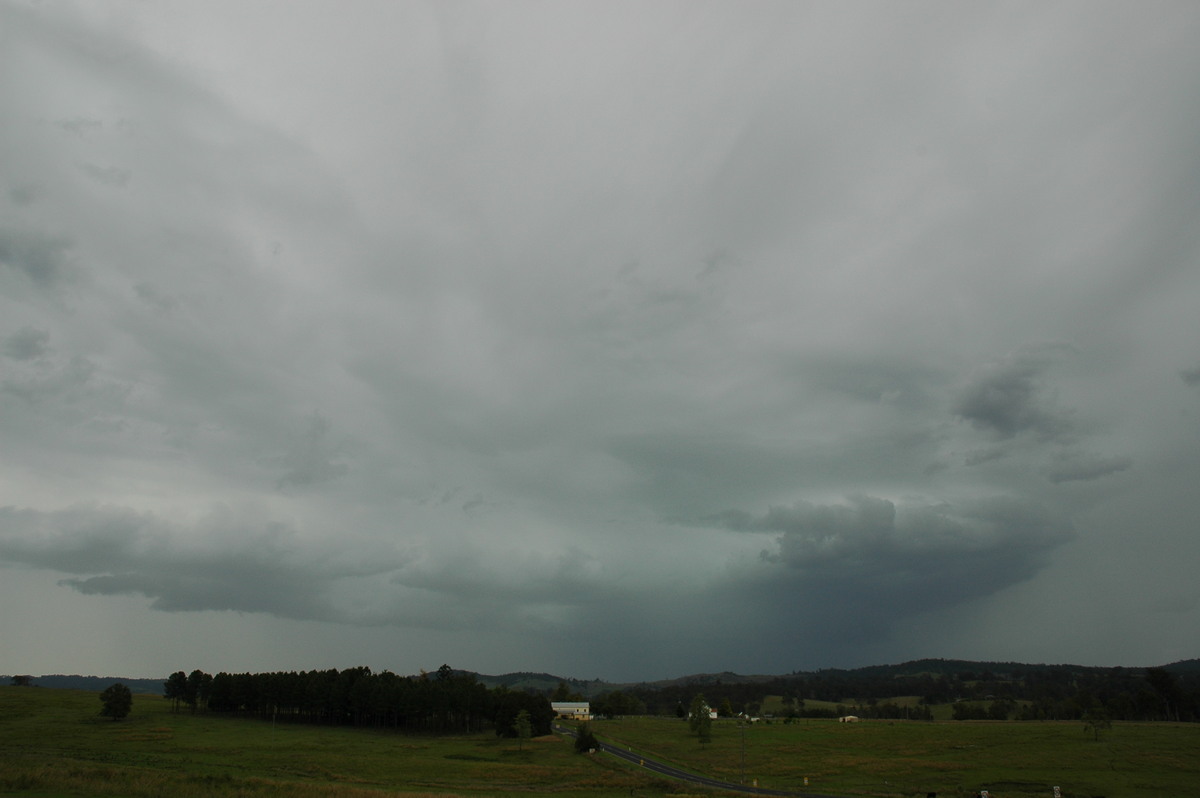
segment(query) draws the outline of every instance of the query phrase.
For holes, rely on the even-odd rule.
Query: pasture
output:
[[[0,795],[129,797],[294,796],[301,798],[372,798],[385,795],[424,796],[653,796],[701,793],[698,787],[660,780],[606,756],[591,758],[574,754],[570,743],[553,737],[527,741],[521,751],[516,741],[490,735],[419,737],[381,731],[279,724],[170,710],[168,702],[155,696],[135,695],[132,715],[118,722],[100,718],[98,693],[0,686]],[[994,798],[1052,795],[1051,786],[1060,785],[1064,797],[1145,798],[1195,794],[1200,774],[1200,724],[1116,724],[1096,742],[1078,723],[864,721],[855,725],[817,719],[740,728],[730,719],[714,723],[712,743],[701,745],[682,721],[672,718],[628,718],[593,723],[598,736],[698,772],[731,782],[758,780],[760,786],[850,796],[971,796],[986,787]]]
[[[553,736],[526,741],[520,751],[517,741],[490,735],[419,737],[382,731],[283,724],[170,710],[169,702],[156,696],[134,695],[132,714],[118,722],[99,717],[98,693],[0,686],[0,795],[49,796],[103,796],[111,798],[233,796],[316,798],[376,798],[383,795],[436,796],[503,796],[551,793],[558,797],[664,793],[647,774],[575,754],[570,742]]]
[[[1051,797],[1057,785],[1064,797],[1149,798],[1196,794],[1200,778],[1200,724],[1116,723],[1097,740],[1078,722],[918,722],[866,720],[850,725],[827,719],[800,719],[788,725],[778,721],[740,728],[734,719],[714,721],[711,744],[703,745],[688,734],[686,721],[634,717],[592,724],[601,739],[655,752],[662,759],[725,781],[758,780],[759,786],[785,790],[868,796],[972,796],[987,788],[992,798]]]

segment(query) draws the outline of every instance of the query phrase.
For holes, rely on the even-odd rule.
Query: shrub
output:
[[[583,723],[578,728],[575,740],[575,751],[578,753],[586,753],[599,748],[599,743],[588,723]]]

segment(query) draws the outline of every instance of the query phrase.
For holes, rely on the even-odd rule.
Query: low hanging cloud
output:
[[[166,612],[230,611],[356,625],[468,630],[508,629],[564,634],[579,605],[592,605],[614,594],[598,583],[601,567],[595,557],[576,547],[557,553],[470,550],[396,545],[395,540],[358,537],[344,547],[327,540],[304,540],[299,530],[249,509],[218,508],[191,523],[169,521],[159,515],[116,506],[80,505],[56,511],[0,506],[0,560],[71,575],[57,582],[86,596],[145,596],[151,609]]]
[[[142,595],[152,600],[152,608],[165,611],[230,610],[242,612],[265,612],[288,618],[330,619],[338,615],[325,597],[330,581],[361,574],[371,569],[350,567],[301,548],[292,529],[282,524],[218,509],[192,526],[168,522],[155,514],[114,506],[82,505],[63,510],[47,511],[9,507],[0,508],[0,559],[74,575],[59,582],[87,595]]]
[[[761,561],[788,569],[775,580],[794,595],[822,608],[829,617],[809,620],[830,627],[841,621],[867,625],[877,632],[904,617],[984,596],[1031,577],[1042,565],[1046,554],[1074,538],[1074,527],[1068,519],[1016,497],[1004,496],[953,502],[897,504],[887,499],[857,494],[841,504],[816,504],[804,501],[772,508],[758,517],[738,510],[712,517],[709,521],[735,531],[779,533],[774,546],[761,552]]]

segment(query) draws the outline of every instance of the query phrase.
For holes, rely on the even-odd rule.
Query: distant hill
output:
[[[922,659],[897,664],[877,665],[848,669],[826,668],[813,671],[797,671],[786,674],[739,674],[734,672],[700,673],[646,682],[610,682],[599,680],[584,681],[545,673],[518,672],[500,675],[472,674],[489,688],[501,685],[517,690],[553,691],[560,682],[565,682],[572,691],[588,697],[616,689],[646,688],[654,689],[761,684],[793,679],[832,678],[861,679],[893,679],[922,676],[963,676],[1007,678],[1019,678],[1030,673],[1052,670],[1079,672],[1101,672],[1113,669],[1099,666],[1056,665],[940,659]],[[1200,669],[1200,660],[1189,660],[1164,667],[1175,672],[1189,672]]]
[[[119,682],[127,686],[134,694],[162,694],[165,679],[150,679],[72,675],[45,675],[33,677],[33,686],[60,689],[73,689],[100,692],[115,683]],[[0,676],[0,684],[9,684],[12,680],[12,676]]]
[[[1143,667],[1125,668],[1060,664],[1055,665],[928,658],[895,664],[868,666],[850,669],[830,668],[776,675],[745,675],[732,672],[702,673],[648,682],[609,682],[598,679],[584,680],[541,672],[514,672],[497,675],[471,673],[477,680],[489,688],[502,686],[511,690],[549,693],[565,682],[571,692],[590,698],[616,690],[663,690],[698,687],[708,688],[771,683],[799,679],[872,680],[903,679],[926,676],[983,679],[1022,679],[1031,674],[1047,672],[1093,674],[1116,671],[1143,672]],[[162,694],[164,679],[149,679],[55,674],[33,677],[36,686],[100,692],[116,681],[125,684],[136,694]],[[1184,678],[1200,675],[1200,659],[1190,659],[1157,666]],[[0,676],[0,684],[10,684],[12,676]]]
[[[621,687],[644,686],[656,688],[684,686],[725,685],[736,684],[752,684],[772,681],[781,677],[773,675],[744,675],[726,671],[719,673],[703,673],[650,682],[622,684]]]
[[[566,683],[571,691],[589,697],[612,687],[610,683],[597,680],[587,681],[544,673],[524,672],[515,672],[499,675],[473,674],[479,682],[490,688],[502,686],[512,690],[522,691],[551,692],[557,688],[560,683]]]
[[[1192,674],[1200,672],[1200,659],[1190,659],[1176,662],[1163,666],[1165,670],[1178,674]]]

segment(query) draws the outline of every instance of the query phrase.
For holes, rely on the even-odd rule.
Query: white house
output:
[[[591,719],[590,702],[552,702],[551,705],[553,710],[557,717],[586,721]]]

